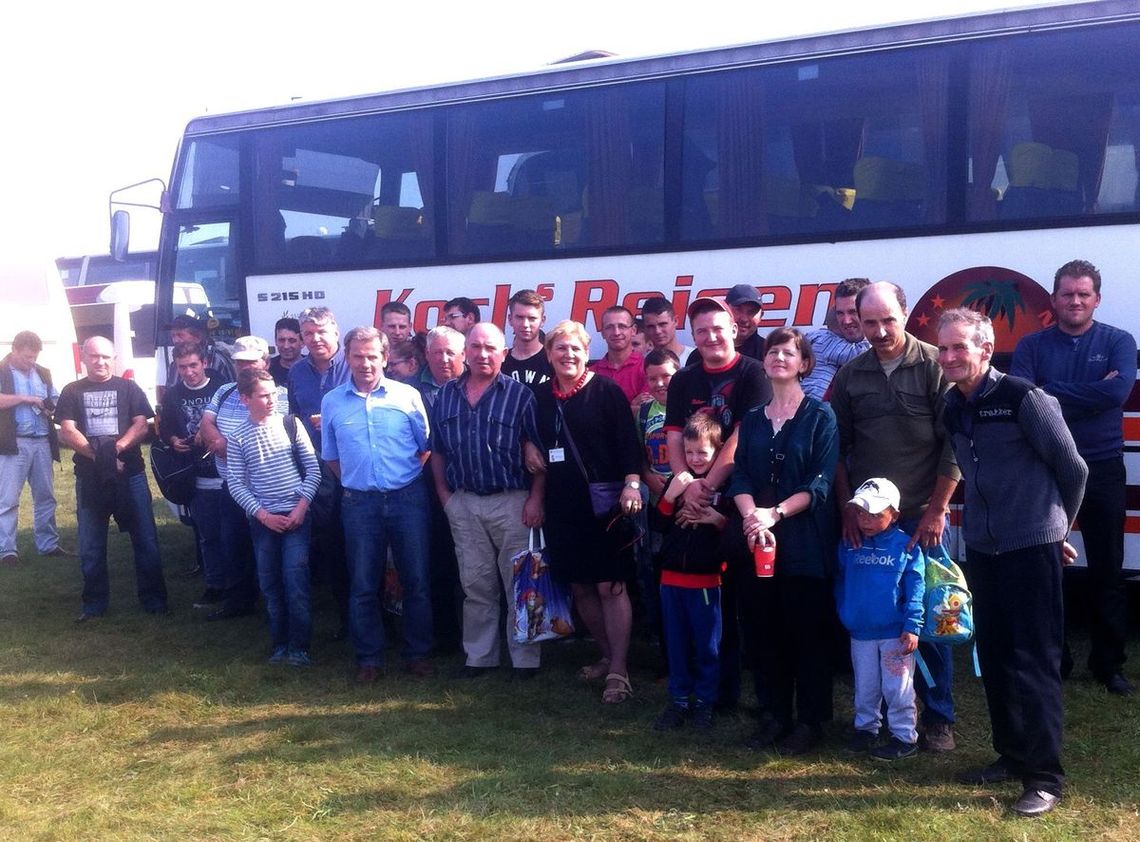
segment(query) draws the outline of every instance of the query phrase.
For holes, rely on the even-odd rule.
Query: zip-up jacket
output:
[[[908,551],[909,536],[895,525],[877,535],[864,538],[858,550],[843,540],[838,549],[838,574],[836,584],[836,603],[841,622],[855,640],[881,640],[899,637],[904,631],[917,635],[921,632],[924,621],[924,591],[925,555],[919,545]]]
[[[965,497],[963,528],[967,547],[991,555],[1064,540],[1077,514],[1083,496],[1088,470],[1066,425],[1057,400],[1028,381],[1004,375],[991,367],[968,400],[956,387],[947,394],[944,420],[962,472]]]

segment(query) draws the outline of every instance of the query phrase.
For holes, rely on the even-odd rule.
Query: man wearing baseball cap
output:
[[[163,350],[168,354],[173,347],[183,342],[196,342],[206,350],[202,360],[206,368],[213,371],[212,377],[216,377],[219,383],[227,383],[236,381],[236,370],[228,347],[211,339],[206,322],[192,315],[180,314],[172,319],[164,328],[170,332],[169,346]],[[156,372],[156,393],[160,402],[167,386],[178,382],[177,363],[172,357],[166,356],[167,366],[158,365]]]

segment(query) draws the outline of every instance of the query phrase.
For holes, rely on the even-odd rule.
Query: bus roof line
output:
[[[1140,20],[1140,3],[1135,0],[1094,0],[1084,2],[991,12],[781,39],[741,45],[716,47],[656,56],[589,60],[513,74],[307,102],[293,103],[195,118],[188,123],[185,134],[191,136],[344,117],[451,105],[528,94],[556,93],[622,82],[654,81],[692,73],[704,73],[912,47],[999,37],[1019,32],[1026,33]]]

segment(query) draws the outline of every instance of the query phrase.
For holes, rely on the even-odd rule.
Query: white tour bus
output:
[[[1140,239],[1140,61],[1140,3],[1105,0],[915,23],[642,59],[604,59],[550,67],[529,74],[197,118],[186,129],[163,204],[157,307],[160,325],[186,304],[173,302],[176,281],[199,282],[207,292],[211,321],[221,338],[252,332],[271,338],[274,320],[317,304],[333,308],[341,327],[378,323],[381,305],[395,299],[411,307],[417,331],[437,325],[445,300],[464,294],[479,303],[483,316],[503,325],[508,298],[519,289],[534,288],[548,301],[548,322],[574,317],[597,335],[601,312],[614,303],[636,310],[647,297],[665,295],[683,321],[687,302],[743,282],[754,284],[765,302],[765,325],[820,326],[838,280],[859,276],[899,282],[910,303],[909,331],[931,341],[940,309],[966,303],[994,317],[1001,367],[1019,337],[1050,323],[1049,294],[1055,269],[1079,256],[1103,270],[1103,319],[1140,335],[1140,284],[1134,262]],[[1129,486],[1128,567],[1140,570],[1140,492]],[[1140,398],[1134,392],[1125,426],[1130,479],[1137,482]]]

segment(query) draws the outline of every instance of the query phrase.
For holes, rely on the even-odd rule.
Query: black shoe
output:
[[[1010,807],[1011,811],[1021,816],[1028,817],[1038,817],[1054,809],[1060,799],[1059,795],[1040,790],[1026,789],[1022,794]]]
[[[238,608],[224,607],[207,615],[206,619],[209,621],[220,621],[238,618],[252,615],[254,612],[254,608]]]
[[[655,721],[652,728],[657,731],[664,731],[675,730],[683,727],[689,714],[689,709],[677,704],[670,704],[659,716]]]
[[[799,756],[805,754],[815,747],[821,737],[818,730],[808,725],[801,723],[796,725],[788,735],[775,743],[775,751],[782,756]]]
[[[463,680],[479,678],[490,674],[494,671],[495,667],[483,667],[464,665],[454,670],[451,674],[451,678]]]
[[[956,780],[963,784],[976,786],[996,784],[1012,780],[1016,777],[1011,769],[1007,766],[1003,760],[999,759],[987,766],[967,771],[958,775]]]
[[[790,726],[784,725],[773,718],[769,717],[762,721],[746,742],[746,746],[755,751],[762,751],[770,749],[777,741],[783,739],[791,730]]]
[[[890,762],[915,756],[918,752],[917,743],[907,743],[900,740],[896,737],[892,736],[888,742],[870,750],[869,754],[873,759]]]
[[[216,588],[207,588],[199,598],[193,603],[193,607],[197,609],[210,607],[221,603],[223,599],[223,590]]]
[[[513,667],[511,676],[513,681],[526,681],[533,680],[537,675],[539,671],[538,668],[527,668]]]
[[[847,743],[845,749],[848,753],[855,754],[865,754],[872,750],[878,743],[878,733],[869,731],[856,730]]]
[[[714,725],[714,710],[712,706],[706,705],[698,705],[692,709],[692,726],[698,730],[711,730]]]
[[[1133,686],[1122,674],[1118,673],[1113,675],[1103,682],[1104,687],[1108,693],[1119,696],[1129,696],[1133,694],[1134,690]]]

